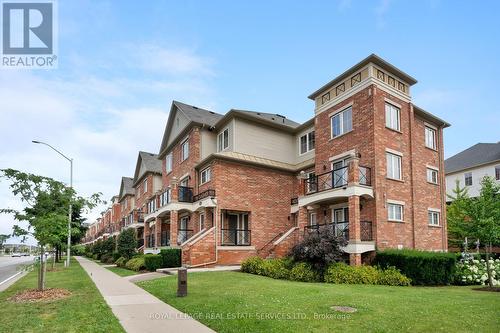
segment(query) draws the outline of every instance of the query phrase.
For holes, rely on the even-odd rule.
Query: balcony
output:
[[[247,229],[235,229],[229,228],[231,229],[221,229],[221,246],[251,246],[251,230]]]
[[[193,201],[193,188],[184,186],[179,186],[178,189],[178,200],[179,202],[192,203]]]
[[[323,224],[319,224],[311,225],[304,227],[305,233],[319,232],[325,229],[332,229],[336,236],[343,237],[347,240],[349,240],[349,224],[348,220],[343,222],[329,223]],[[373,239],[372,222],[370,221],[360,221],[360,240],[364,242],[369,242],[375,240]]]
[[[215,190],[209,189],[208,189],[194,196],[193,197],[193,202],[196,202],[200,200],[204,199],[208,197],[215,197],[216,195]]]

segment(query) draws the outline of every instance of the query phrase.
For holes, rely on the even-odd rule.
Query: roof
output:
[[[163,137],[158,156],[161,158],[168,148],[167,144],[169,136],[171,131],[174,118],[175,111],[177,110],[183,113],[188,119],[189,123],[187,128],[190,128],[193,124],[206,125],[210,127],[214,126],[214,125],[224,116],[215,112],[201,108],[196,106],[190,105],[174,100],[172,103],[169,115],[165,129]]]
[[[419,107],[415,105],[413,105],[415,114],[416,114],[425,119],[427,119],[432,122],[436,124],[445,128],[451,126],[449,123],[442,119]]]
[[[134,187],[138,181],[142,179],[142,177],[148,173],[152,173],[161,174],[162,172],[162,161],[159,159],[157,154],[140,151],[138,157],[134,176],[133,183]]]
[[[374,63],[381,68],[386,70],[392,73],[410,85],[410,86],[418,82],[412,77],[391,64],[374,54],[369,55],[369,56],[350,68],[346,71],[335,78],[311,94],[308,98],[313,99],[313,100],[324,91],[338,83],[346,77],[358,71],[370,63]]]
[[[238,116],[242,118],[257,122],[277,128],[284,129],[289,131],[293,131],[302,125],[301,124],[291,120],[282,115],[277,114],[245,110],[232,109],[227,113],[215,124],[215,128],[221,125],[233,116]]]
[[[449,158],[445,160],[445,173],[447,174],[471,168],[477,166],[500,160],[500,142],[495,143],[479,143]]]
[[[135,193],[133,186],[133,178],[127,177],[122,177],[121,182],[119,195],[120,201],[124,196],[129,195],[134,195]]]

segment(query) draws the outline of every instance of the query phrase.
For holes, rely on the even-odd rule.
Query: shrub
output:
[[[127,261],[125,265],[126,268],[134,271],[138,271],[143,270],[146,268],[145,265],[145,257],[143,256],[137,256]]]
[[[156,269],[161,268],[162,268],[163,263],[163,259],[161,255],[154,254],[144,255],[144,261],[146,269],[150,271],[156,271]]]
[[[486,261],[483,259],[478,260],[474,259],[472,260],[468,260],[460,261],[456,266],[455,279],[454,283],[462,285],[484,285],[488,283],[488,278],[487,274]],[[492,282],[494,286],[500,285],[500,259],[490,259],[490,266],[492,273]]]
[[[160,251],[160,255],[162,258],[162,267],[166,268],[175,267],[181,267],[181,260],[182,256],[181,249],[174,249],[170,248],[172,249],[163,249]]]
[[[347,242],[343,237],[339,237],[335,235],[332,228],[323,228],[315,232],[309,233],[303,241],[293,247],[291,253],[295,262],[307,262],[311,264],[316,271],[323,272],[329,264],[336,262],[341,261],[344,253],[341,249],[341,247],[346,246]]]
[[[269,260],[264,260],[262,266],[261,271],[261,275],[262,275],[276,279],[288,279],[290,270],[287,267],[285,260],[281,259],[267,259]]]
[[[80,256],[85,254],[86,250],[86,247],[84,245],[78,244],[79,245],[75,245],[71,246],[71,254],[76,256]]]
[[[117,240],[117,244],[116,248],[120,256],[127,258],[132,258],[136,251],[137,243],[135,232],[131,227],[122,231],[119,235]]]
[[[289,273],[289,279],[294,281],[311,282],[319,281],[321,280],[320,276],[313,268],[309,263],[299,262],[301,263],[296,263],[292,268]]]
[[[95,254],[91,257],[95,260],[99,260],[99,255],[97,254]]]
[[[101,253],[103,254],[107,254],[112,255],[115,249],[115,238],[113,237],[109,237],[102,242],[101,249]]]
[[[378,252],[374,262],[383,268],[394,267],[400,270],[403,274],[411,279],[413,284],[418,285],[444,285],[452,283],[455,275],[456,255],[451,253],[432,252],[413,250],[397,250],[391,249]]]
[[[248,258],[242,262],[241,267],[241,271],[247,273],[261,275],[264,260],[261,257],[255,256]]]
[[[111,254],[103,254],[100,259],[101,262],[104,263],[113,263],[113,258]]]
[[[392,267],[385,270],[372,266],[352,266],[342,263],[337,263],[329,266],[324,276],[325,282],[339,284],[364,284],[400,286],[406,286],[410,285],[411,280],[402,274],[396,269]]]
[[[113,262],[114,262],[120,258],[121,257],[119,253],[116,251],[112,253]]]
[[[125,257],[122,257],[118,258],[115,262],[115,264],[119,267],[125,267],[126,263],[127,263],[127,259]]]

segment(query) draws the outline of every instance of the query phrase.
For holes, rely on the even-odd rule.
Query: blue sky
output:
[[[238,108],[283,114],[296,121],[305,121],[313,115],[313,103],[306,96],[371,53],[375,53],[419,80],[412,90],[413,102],[453,124],[445,132],[445,157],[450,156],[478,142],[495,142],[500,140],[496,80],[500,75],[500,24],[498,18],[500,1],[483,1],[480,6],[469,1],[388,1],[175,1],[59,1],[59,69],[50,71],[1,71],[0,76],[0,141],[9,143],[0,147],[0,167],[12,167],[68,181],[67,165],[54,154],[29,142],[33,139],[46,140],[75,158],[75,188],[86,195],[100,190],[107,199],[117,192],[121,175],[133,175],[138,150],[157,152],[172,98],[224,113],[231,108]],[[19,207],[2,181],[0,185],[0,206]],[[0,233],[10,232],[12,219],[0,215]]]

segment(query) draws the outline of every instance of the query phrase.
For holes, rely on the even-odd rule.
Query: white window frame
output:
[[[343,135],[353,130],[352,111],[352,105],[335,114],[331,116],[330,121],[330,129],[331,137],[332,139]],[[335,135],[334,132],[334,128],[333,123],[335,118],[339,118],[339,133]],[[349,128],[344,128],[344,120],[345,116],[349,111],[350,113],[350,121]]]
[[[143,184],[143,193],[146,193],[148,189],[148,186],[147,179],[148,178],[144,179]]]
[[[304,134],[299,137],[299,155],[303,155],[315,149],[315,131],[313,130]],[[305,151],[302,151],[302,138],[305,138],[306,147]]]
[[[401,111],[400,113],[400,108],[394,105],[387,102],[385,104],[385,126],[390,129],[394,130],[399,131],[401,130],[400,123],[400,117]]]
[[[186,138],[181,144],[181,160],[184,161],[189,158],[189,138]]]
[[[402,156],[395,153],[386,151],[386,177],[390,179],[398,180],[402,180]],[[396,171],[394,167],[398,167],[399,175],[396,174]]]
[[[399,222],[403,222],[404,220],[404,205],[401,204],[388,202],[387,205],[387,211],[388,215],[387,216],[389,221]],[[397,210],[400,210],[400,214],[401,218],[399,220],[397,217]]]
[[[473,184],[473,179],[472,172],[468,172],[464,173],[464,182],[465,186],[472,186]],[[467,179],[470,178],[470,184],[467,184]]]
[[[218,134],[217,141],[218,152],[224,151],[225,150],[229,148],[229,128],[226,128]]]
[[[436,135],[437,133],[436,129],[429,126],[425,125],[424,136],[425,134],[425,146],[428,148],[435,150],[437,150],[437,139]]]
[[[431,226],[440,226],[440,212],[441,211],[430,209],[428,211],[428,224]]]
[[[439,174],[438,170],[433,168],[427,167],[427,182],[433,184],[438,184],[439,180]],[[434,174],[435,176],[435,182],[434,179]]]
[[[200,185],[204,184],[210,181],[211,179],[211,168],[210,166],[205,168],[200,171]],[[205,180],[203,180],[204,174],[205,176]]]
[[[314,226],[318,224],[317,219],[317,213],[315,212],[310,212],[309,215],[309,226]]]
[[[204,213],[200,213],[199,216],[199,229],[200,231],[204,229],[205,227],[205,215]]]
[[[498,166],[495,166],[495,178],[496,180],[500,180],[500,165],[496,165]]]
[[[166,172],[167,174],[171,172],[172,172],[173,166],[173,154],[170,152],[171,153],[167,154],[165,159],[166,161]]]

